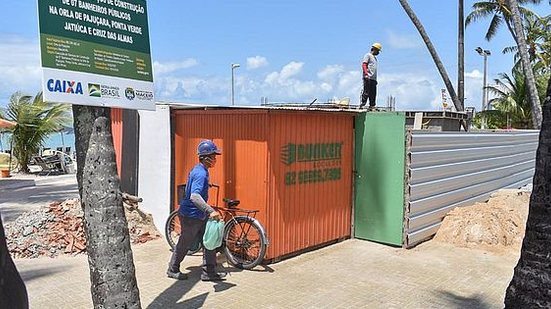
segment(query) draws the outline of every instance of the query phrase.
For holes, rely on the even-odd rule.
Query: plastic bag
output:
[[[213,250],[221,246],[223,237],[224,227],[224,222],[219,220],[209,220],[206,224],[205,232],[203,236],[203,246],[209,250]]]

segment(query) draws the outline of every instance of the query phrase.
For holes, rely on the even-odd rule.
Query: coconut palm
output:
[[[6,240],[5,229],[4,231],[1,215],[0,218],[0,278],[3,278],[0,281],[0,304],[2,308],[20,308],[24,309],[29,308],[28,300],[28,296],[25,284],[22,279],[13,261],[8,249]]]
[[[464,13],[464,0],[458,0],[458,85],[457,83],[458,99],[462,106],[462,110],[464,110],[464,32],[465,28]]]
[[[442,78],[457,111],[462,111],[463,107],[461,101],[460,101],[450,80],[446,70],[436,51],[436,50],[424,28],[424,27],[410,6],[407,0],[398,0],[406,13],[420,34],[432,57]]]
[[[526,80],[526,85],[528,89],[528,94],[532,108],[532,113],[533,127],[539,129],[541,126],[542,116],[541,105],[536,86],[536,82],[533,69],[530,62],[526,39],[524,32],[519,5],[517,0],[508,0],[507,2],[511,11],[511,18],[514,31],[511,32],[517,44],[519,51],[521,61]]]
[[[501,24],[505,24],[513,37],[519,48],[521,61],[525,76],[528,89],[528,94],[532,107],[532,120],[535,128],[539,128],[541,121],[541,107],[537,92],[535,79],[532,68],[530,64],[524,31],[522,23],[522,19],[535,14],[531,11],[519,5],[528,4],[539,4],[541,0],[490,0],[473,3],[473,11],[466,17],[466,24],[468,25],[478,20],[492,16],[485,38],[489,40],[494,37]]]
[[[536,159],[535,174],[533,180],[533,190],[530,198],[529,211],[520,257],[514,272],[513,277],[507,289],[505,299],[505,308],[551,308],[551,270],[549,266],[551,262],[551,216],[549,202],[549,197],[551,193],[551,155],[548,150],[551,146],[551,78],[549,78],[543,108],[543,119]]]
[[[491,85],[487,87],[488,91],[494,95],[494,98],[489,101],[489,103],[494,109],[493,114],[497,113],[507,120],[506,123],[515,128],[527,129],[532,127],[531,112],[530,104],[527,99],[525,82],[523,74],[514,69],[512,72],[511,76],[505,73],[499,73],[499,78],[495,79],[495,85]]]
[[[529,15],[523,20],[526,33],[526,42],[528,46],[528,50],[530,57],[530,61],[533,63],[535,72],[542,71],[546,71],[551,63],[551,15],[541,17],[534,15]],[[520,56],[518,52],[518,47],[515,45],[504,48],[503,53],[514,53],[517,64],[520,59]]]
[[[490,41],[495,35],[501,26],[505,24],[510,32],[514,35],[511,16],[511,10],[510,10],[506,0],[489,0],[485,1],[475,2],[472,6],[472,11],[467,16],[465,22],[467,26],[474,22],[491,17],[490,23],[487,31],[485,35],[486,40]],[[531,16],[535,15],[535,13],[524,7],[520,6],[519,11],[522,17]],[[518,3],[522,5],[527,4],[539,4],[542,0],[519,0]]]
[[[28,165],[29,161],[34,154],[38,153],[48,135],[55,132],[64,126],[70,124],[70,120],[69,105],[47,103],[43,101],[42,93],[38,93],[35,97],[30,96],[17,92],[12,95],[5,112],[2,118],[16,122],[16,125],[8,130],[11,134],[10,142],[12,146],[12,153],[18,160],[20,170],[25,173],[29,172]]]
[[[115,161],[115,152],[111,133],[110,108],[73,105],[73,111],[77,160],[77,180],[86,223],[85,228],[90,276],[92,300],[95,308],[141,308],[130,241],[128,226],[123,207]]]

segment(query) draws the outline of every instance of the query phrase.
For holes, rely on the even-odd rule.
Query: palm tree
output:
[[[498,79],[495,79],[495,85],[487,86],[488,91],[492,93],[495,96],[488,103],[493,106],[495,110],[489,112],[497,113],[502,117],[507,119],[506,124],[510,123],[512,127],[522,129],[527,129],[532,127],[531,108],[526,95],[526,86],[523,74],[516,69],[513,69],[511,76],[505,73],[500,73]]]
[[[548,150],[551,146],[551,76],[547,84],[546,98],[543,105],[543,120],[539,138],[539,144],[536,156],[535,174],[533,180],[533,189],[530,199],[529,212],[526,227],[526,231],[521,250],[521,254],[514,271],[513,277],[506,291],[505,308],[551,308],[551,270],[549,266],[551,262],[551,212],[549,200],[551,193],[551,155]]]
[[[8,249],[7,245],[5,232],[4,230],[1,215],[0,217],[0,278],[3,278],[0,281],[0,307],[5,308],[20,308],[25,309],[29,307],[28,302],[28,297],[26,287],[13,261]]]
[[[536,82],[533,70],[530,61],[523,27],[519,8],[517,0],[508,0],[508,3],[511,10],[511,16],[513,23],[514,33],[512,32],[514,38],[518,46],[523,70],[525,74],[527,88],[532,108],[532,116],[534,128],[540,128],[542,119],[541,105],[536,86]]]
[[[472,12],[467,16],[466,21],[467,25],[480,19],[492,16],[485,38],[489,41],[494,37],[500,26],[504,23],[515,40],[520,51],[522,64],[525,75],[528,92],[532,106],[532,115],[534,127],[539,128],[541,121],[541,105],[537,94],[535,78],[530,63],[526,46],[526,41],[521,21],[521,19],[535,14],[531,11],[517,4],[539,4],[542,0],[488,0],[474,3]]]
[[[141,308],[130,241],[128,226],[124,211],[115,161],[115,154],[111,132],[110,109],[106,108],[73,105],[73,111],[75,135],[75,143],[77,154],[77,180],[86,224],[85,228],[90,275],[92,300],[95,308]]]
[[[485,1],[475,2],[472,7],[472,12],[467,15],[465,22],[467,26],[474,22],[490,17],[491,19],[488,29],[485,35],[486,40],[490,41],[495,35],[501,25],[505,24],[514,37],[514,33],[511,17],[511,12],[506,2],[508,0],[489,0]],[[519,7],[519,11],[522,17],[534,15],[532,11],[523,7]],[[519,0],[518,3],[522,5],[525,4],[539,4],[542,0]]]
[[[465,27],[464,16],[464,0],[458,0],[458,86],[457,84],[458,90],[458,98],[462,106],[462,111],[464,108],[464,31]]]
[[[33,155],[38,153],[48,135],[57,131],[65,125],[70,124],[69,105],[47,103],[43,101],[42,93],[38,93],[34,98],[30,96],[17,92],[12,95],[8,104],[5,114],[2,118],[16,122],[16,125],[8,130],[11,134],[12,153],[18,160],[20,170],[25,173],[29,172],[28,165],[29,161]]]
[[[431,55],[444,82],[452,100],[457,111],[462,111],[463,107],[461,102],[458,97],[451,82],[449,78],[446,70],[437,53],[435,48],[432,43],[422,24],[414,12],[409,5],[408,0],[398,0],[406,13],[420,34]]]
[[[547,71],[551,62],[551,15],[540,17],[536,15],[529,15],[524,20],[524,27],[526,31],[526,39],[531,62],[533,63],[535,72],[543,71],[543,72]],[[518,47],[515,45],[513,46],[509,46],[503,49],[503,53],[514,53],[516,62],[520,60],[520,55],[518,51]]]

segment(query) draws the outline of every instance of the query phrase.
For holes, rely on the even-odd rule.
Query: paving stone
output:
[[[176,281],[165,276],[166,264],[170,256],[167,244],[162,240],[156,240],[133,246],[134,260],[143,308],[341,308],[435,308],[450,307],[487,308],[502,308],[505,291],[513,272],[518,256],[499,256],[472,249],[461,249],[435,242],[428,242],[410,250],[395,248],[360,240],[349,240],[270,265],[270,271],[258,266],[256,271],[242,271],[223,265],[229,272],[227,280],[221,283],[203,282],[199,280],[201,255],[186,257],[181,270],[190,272],[190,279],[183,281]],[[87,257],[82,255],[74,257],[20,259],[14,260],[26,283],[32,308],[92,308]]]

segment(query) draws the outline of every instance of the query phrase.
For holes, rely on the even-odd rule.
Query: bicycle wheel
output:
[[[242,217],[236,217],[227,223],[224,234],[224,253],[229,263],[238,268],[245,269],[251,269],[261,263],[265,255],[267,246],[266,237],[264,234],[264,229],[257,220],[253,219],[253,218],[241,216]]]
[[[168,243],[171,248],[171,251],[173,251],[176,245],[180,235],[181,227],[180,217],[178,215],[178,210],[174,210],[169,216],[166,223],[165,228],[165,233],[166,239]],[[196,240],[186,255],[191,255],[201,250],[202,246],[201,239],[196,239]]]

